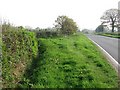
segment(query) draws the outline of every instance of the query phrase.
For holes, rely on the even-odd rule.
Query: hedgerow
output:
[[[28,31],[24,29],[19,29],[15,27],[8,25],[3,25],[2,30],[2,83],[4,88],[7,87],[12,87],[12,88],[16,86],[19,82],[21,79],[26,69],[27,68],[29,67],[33,59],[33,58],[37,56],[38,49],[38,45],[35,33],[33,32]]]

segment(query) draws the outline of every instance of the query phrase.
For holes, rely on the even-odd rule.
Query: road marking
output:
[[[118,72],[118,65],[120,68],[120,65],[108,52],[99,45],[94,41],[88,37],[88,39],[89,39],[101,49],[104,53],[108,55],[107,57],[111,59],[111,62],[114,62],[116,64],[115,67]],[[117,64],[117,68],[116,66]]]

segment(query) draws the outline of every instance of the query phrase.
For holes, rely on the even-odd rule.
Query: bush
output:
[[[42,38],[55,37],[59,36],[59,32],[55,31],[35,31],[36,33],[36,37],[38,38]]]

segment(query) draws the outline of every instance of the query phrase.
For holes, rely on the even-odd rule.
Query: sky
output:
[[[101,24],[100,19],[100,18],[106,10],[113,8],[118,8],[118,3],[120,0],[0,0],[0,20],[1,18],[4,20],[8,21],[14,25],[21,26],[19,25],[25,26],[29,26],[33,28],[39,27],[42,28],[47,28],[55,26],[53,25],[58,16],[64,15],[68,16],[68,17],[73,19],[77,24],[80,29],[88,29],[92,30],[96,29],[97,26]]]

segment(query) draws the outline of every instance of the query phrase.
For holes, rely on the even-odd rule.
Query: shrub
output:
[[[59,36],[59,32],[55,31],[50,31],[44,30],[46,31],[42,30],[44,31],[35,31],[36,33],[36,37],[38,38],[42,38],[55,37]]]

